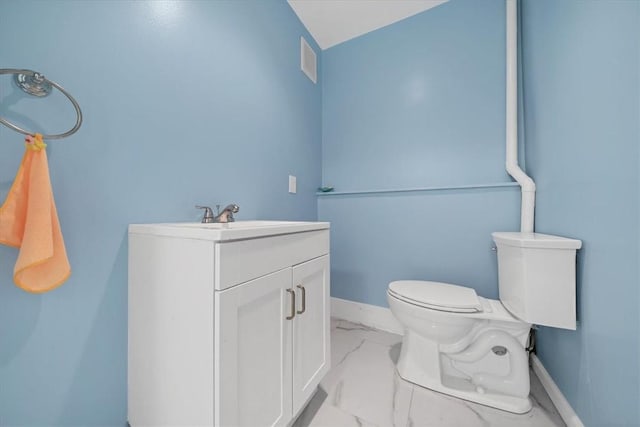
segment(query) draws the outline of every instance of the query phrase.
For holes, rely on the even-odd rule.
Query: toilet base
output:
[[[517,414],[524,414],[533,408],[529,398],[492,392],[488,390],[483,392],[479,391],[476,386],[466,379],[445,374],[440,367],[440,354],[437,343],[420,337],[411,331],[406,330],[401,351],[397,366],[397,370],[400,377],[419,386],[462,399]]]
[[[530,399],[498,394],[488,393],[490,392],[483,393],[470,389],[474,387],[470,382],[452,377],[451,383],[459,383],[455,385],[464,387],[463,382],[468,384],[469,390],[445,386],[441,382],[433,381],[426,383],[415,378],[407,377],[401,373],[398,368],[398,373],[401,378],[418,386],[441,393],[465,400],[501,410],[517,414],[523,414],[529,412],[532,407]]]

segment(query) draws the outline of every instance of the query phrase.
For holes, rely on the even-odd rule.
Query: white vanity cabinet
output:
[[[227,426],[261,426],[284,425],[298,412],[311,396],[322,377],[329,369],[328,254],[294,267],[278,271],[224,291],[216,292],[215,299],[220,328],[216,327],[216,374],[221,379],[217,382],[216,394],[220,405],[216,415],[216,424]]]
[[[330,367],[329,326],[329,224],[322,223],[248,221],[224,226],[220,224],[167,224],[131,225],[129,231],[129,327],[128,420],[131,426],[284,426],[290,424],[307,402]]]

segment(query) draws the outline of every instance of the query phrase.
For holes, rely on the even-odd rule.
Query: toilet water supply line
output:
[[[506,0],[506,169],[510,176],[516,180],[521,188],[521,232],[531,234],[534,230],[535,182],[518,166],[518,131],[517,114],[518,110],[517,85],[517,0]]]

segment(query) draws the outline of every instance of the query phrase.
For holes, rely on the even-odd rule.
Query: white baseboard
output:
[[[531,354],[532,368],[558,411],[561,417],[568,427],[584,427],[584,425],[580,419],[555,383],[549,374],[535,354]]]
[[[333,297],[331,299],[331,317],[342,319],[352,322],[361,324],[385,331],[402,335],[403,333],[403,328],[393,315],[389,308],[381,307],[368,304],[355,302]]]

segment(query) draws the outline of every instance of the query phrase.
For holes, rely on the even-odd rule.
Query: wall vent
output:
[[[301,69],[309,78],[314,84],[317,83],[317,61],[315,52],[303,37],[301,37]]]

